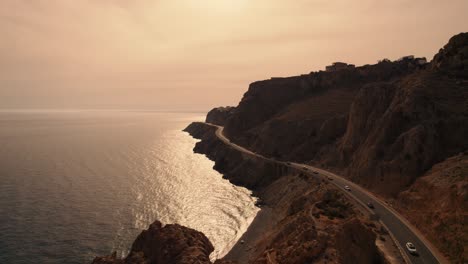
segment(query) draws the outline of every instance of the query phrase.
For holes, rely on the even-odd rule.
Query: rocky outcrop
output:
[[[214,250],[213,246],[204,234],[195,230],[175,224],[167,225],[163,227],[159,221],[155,221],[148,229],[143,231],[136,239],[133,244],[129,254],[125,259],[119,259],[114,254],[110,256],[94,258],[93,264],[124,264],[122,263],[160,264],[175,263],[173,264],[211,263],[209,257],[210,253]]]
[[[219,108],[215,108],[208,112],[206,119],[206,122],[218,125],[224,126],[224,125],[231,114],[235,109],[235,107],[217,107]]]
[[[351,219],[343,224],[342,228],[336,235],[336,246],[339,253],[339,263],[348,264],[360,263],[365,264],[372,264],[383,263],[385,262],[379,252],[375,244],[376,234],[356,219]]]
[[[468,38],[467,33],[461,33],[457,35],[452,37],[447,45],[444,46],[434,58],[433,62],[431,64],[432,68],[435,69],[440,70],[447,74],[455,76],[464,78],[468,78],[468,44],[467,46]]]
[[[254,191],[258,190],[268,185],[286,173],[291,172],[296,170],[289,167],[270,160],[252,156],[241,152],[227,145],[214,135],[216,128],[199,122],[194,122],[187,127],[184,131],[189,132],[192,136],[202,140],[195,145],[194,152],[204,154],[209,158],[215,162],[214,169],[220,172],[227,179],[232,183],[236,185],[246,187]]]

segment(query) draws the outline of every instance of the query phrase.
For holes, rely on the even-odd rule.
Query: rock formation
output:
[[[189,125],[184,131],[188,132],[194,137],[203,140],[196,144],[194,151],[208,156],[211,160],[215,161],[215,165],[214,169],[222,173],[224,178],[228,179],[234,184],[248,188],[254,191],[266,186],[292,169],[287,166],[282,165],[275,162],[259,158],[247,156],[239,151],[225,145],[219,138],[215,136],[215,132],[216,128],[200,123],[195,122]],[[252,173],[254,171],[257,173]]]
[[[466,33],[461,33],[451,38],[448,44],[444,46],[434,58],[433,62],[431,63],[432,69],[436,69],[442,71],[446,74],[458,77],[464,78],[468,78],[468,53],[467,38]]]
[[[217,107],[219,108],[215,108],[208,112],[206,119],[206,122],[214,124],[223,126],[228,118],[235,108],[233,107]]]
[[[467,223],[468,213],[468,151],[449,158],[442,162],[437,164],[415,182],[410,188],[399,194],[396,203],[403,215],[408,219],[433,241],[435,242],[437,247],[450,256],[453,263],[464,263],[468,258],[468,227]]]
[[[94,259],[93,264],[121,264],[125,263],[146,264],[166,264],[171,263],[175,264],[210,263],[209,255],[214,249],[211,243],[204,234],[195,230],[175,224],[167,225],[163,227],[159,221],[156,221],[145,230],[137,237],[132,246],[129,255],[124,259],[120,259],[114,255],[103,257],[98,257]]]

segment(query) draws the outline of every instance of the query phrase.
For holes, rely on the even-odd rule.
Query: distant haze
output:
[[[110,0],[1,0],[0,8],[0,108],[114,108],[182,110],[207,110],[216,105],[236,105],[251,82],[276,76],[288,76],[320,70],[333,61],[344,61],[358,65],[374,63],[383,58],[396,59],[403,55],[427,56],[429,60],[454,34],[468,30],[468,1],[400,0],[365,1],[294,0],[142,0],[138,1]]]

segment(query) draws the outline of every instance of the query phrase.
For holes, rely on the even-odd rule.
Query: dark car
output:
[[[307,167],[303,167],[303,170],[307,171],[309,169]]]
[[[367,205],[369,208],[374,209],[374,205],[370,202],[368,202]]]

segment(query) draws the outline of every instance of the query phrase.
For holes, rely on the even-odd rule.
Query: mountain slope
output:
[[[420,59],[408,58],[393,62],[383,60],[377,64],[328,72],[315,72],[305,75],[286,78],[278,78],[252,83],[239,104],[219,121],[225,125],[225,133],[233,141],[266,156],[272,156],[284,160],[306,162],[336,171],[378,194],[388,198],[398,198],[403,191],[419,188],[429,188],[418,180],[432,168],[447,159],[468,150],[468,80],[468,33],[461,33],[451,38],[448,44],[436,54],[431,63],[422,65]],[[447,194],[444,188],[436,185],[432,191],[432,200],[443,199]],[[444,217],[456,212],[455,198],[447,201]],[[443,251],[459,262],[464,250],[448,251],[446,247]],[[447,238],[445,243],[450,245],[467,234],[459,231],[455,236]],[[456,184],[463,186],[468,182],[467,177],[459,177]],[[457,218],[457,224],[468,225],[466,218]],[[440,237],[432,236],[436,244],[441,245]],[[421,211],[423,217],[434,217]],[[413,206],[410,198],[408,206]]]

